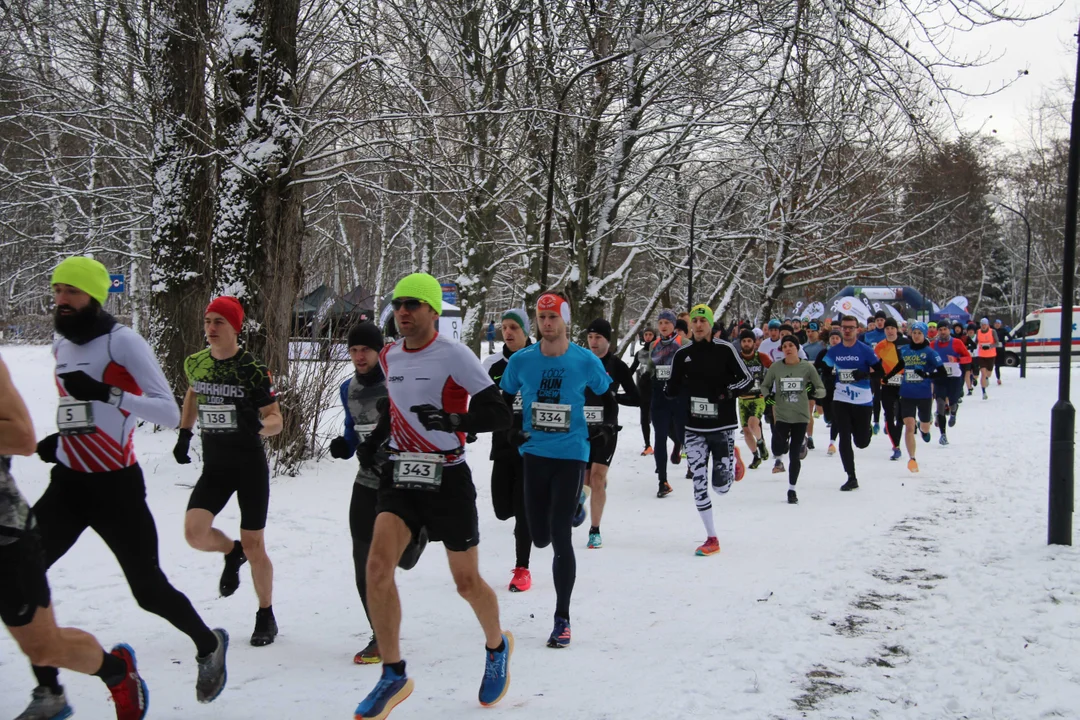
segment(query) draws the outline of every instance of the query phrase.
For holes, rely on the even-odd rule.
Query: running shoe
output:
[[[645,447],[643,451],[639,454],[642,456],[649,456],[653,455],[653,449],[651,445]]]
[[[997,385],[1002,385],[1002,381],[1001,379],[997,379]]]
[[[956,413],[951,413],[948,422],[948,427],[954,427],[956,423],[957,419]]]
[[[693,478],[693,472],[692,470],[689,466],[685,475],[685,479],[690,480],[694,479]]]
[[[587,497],[583,489],[581,491],[579,497],[579,501],[577,509],[573,518],[572,524],[574,528],[578,527],[583,524],[586,518],[586,513],[585,504]]]
[[[509,592],[527,592],[531,587],[531,574],[529,568],[519,567],[514,567],[513,574],[509,587]]]
[[[874,423],[873,424],[872,431],[873,435],[878,435],[880,432],[880,423],[876,422]]]
[[[777,458],[772,469],[772,473],[775,474],[783,473],[786,469],[784,464],[781,459]]]
[[[798,504],[799,501],[797,495],[796,491],[793,489],[789,489],[787,492],[787,503],[793,505]]]
[[[973,389],[969,388],[967,391],[967,396],[972,396],[973,392]]]
[[[65,720],[73,715],[73,708],[68,704],[62,686],[57,694],[50,689],[43,686],[33,688],[31,702],[23,712],[14,720]]]
[[[931,433],[927,431],[928,432],[921,432],[921,436],[924,442],[929,443],[931,439]]]
[[[506,631],[502,636],[502,643],[503,649],[499,651],[486,650],[485,672],[478,695],[480,704],[486,707],[494,705],[503,698],[510,686],[510,660],[514,647],[514,639],[512,633]]]
[[[827,452],[827,456],[831,457],[835,455],[837,451],[834,443],[830,443]]]
[[[571,629],[569,620],[563,618],[555,615],[553,630],[546,645],[550,648],[560,649],[568,646],[571,641]]]
[[[224,568],[219,581],[219,592],[222,597],[229,597],[235,593],[240,583],[239,570],[247,561],[242,545],[239,541],[234,541],[234,549],[224,556]]]
[[[939,445],[946,446],[950,443],[949,442],[946,435],[942,434],[939,438]]]
[[[659,488],[657,492],[657,498],[663,498],[670,494],[672,490],[671,486],[666,482],[662,482],[659,484]]]
[[[273,612],[272,608],[260,608],[257,612],[254,630],[250,639],[250,644],[255,647],[262,647],[273,643],[278,633],[278,627]]]
[[[599,549],[603,547],[601,535],[599,532],[591,532],[589,535],[587,547],[589,549]]]
[[[749,469],[756,469],[761,466],[762,461],[761,457],[755,453],[754,458],[750,464]]]
[[[812,437],[808,435],[806,438],[806,447],[810,450],[814,450],[815,446],[814,441]]]
[[[799,453],[800,460],[806,459],[808,452],[808,448],[805,440],[800,449],[800,455]]]
[[[989,399],[985,390],[983,390],[982,395],[982,399],[984,400]]]
[[[740,481],[745,477],[746,467],[741,457],[741,453],[738,447],[734,447],[735,463],[735,468],[734,477],[735,481]]]
[[[709,556],[717,554],[720,552],[720,546],[716,537],[708,537],[704,543],[695,550],[696,556]]]
[[[908,470],[913,473],[918,473],[919,469],[918,464],[915,458],[910,458],[907,464]]]
[[[758,442],[758,453],[762,460],[763,461],[767,461],[770,456],[766,446],[763,440]]]
[[[901,451],[898,447],[894,447],[891,454],[890,459],[892,461],[896,461],[900,460],[902,455]]]
[[[841,486],[840,491],[851,491],[859,488],[858,480],[853,476],[849,476],[848,480]]]
[[[669,458],[671,463],[674,465],[677,465],[681,463],[682,457],[681,449],[677,447],[673,449],[671,454]]]
[[[144,720],[148,709],[148,689],[145,682],[137,671],[135,652],[128,644],[118,644],[112,648],[110,653],[124,661],[127,671],[122,681],[109,688],[116,710],[117,720]]]
[[[374,633],[371,637],[367,646],[354,656],[353,662],[360,665],[380,663],[382,658]]]
[[[227,681],[226,657],[229,641],[229,636],[226,630],[218,628],[213,631],[218,640],[218,646],[213,652],[202,658],[197,657],[198,673],[196,689],[198,702],[206,704],[213,701],[222,693]]]
[[[383,720],[399,704],[409,697],[413,690],[414,685],[412,680],[404,673],[399,675],[391,667],[384,665],[380,679],[375,687],[357,707],[354,714],[355,720]]]

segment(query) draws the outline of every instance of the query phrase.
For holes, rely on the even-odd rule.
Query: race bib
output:
[[[671,378],[671,365],[662,365],[660,366],[656,366],[656,379],[665,381]]]
[[[837,371],[839,383],[852,383],[856,382],[853,369],[838,369]]]
[[[911,383],[918,383],[923,381],[923,378],[918,375],[915,369],[909,369],[904,370],[904,381]]]
[[[417,453],[400,453],[394,461],[393,480],[393,486],[398,489],[435,491],[440,488],[443,469],[444,456],[439,454]]]
[[[693,417],[704,418],[718,418],[718,407],[716,403],[711,402],[706,398],[690,397],[690,412]]]
[[[203,432],[215,433],[220,432],[229,432],[237,430],[237,417],[236,406],[232,404],[224,404],[220,405],[199,405],[198,409],[200,426]]]
[[[888,385],[894,386],[898,386],[902,384],[903,376],[898,373],[889,378],[887,382]]]
[[[564,433],[569,431],[571,406],[567,404],[540,403],[534,402],[531,406],[531,424],[533,429],[544,432],[555,432]]]
[[[376,428],[377,424],[374,423],[370,424],[356,425],[355,429],[360,438],[361,441],[365,440]]]
[[[523,409],[523,401],[522,396],[520,392],[515,395],[513,404],[512,409],[514,413],[522,413]]]
[[[69,396],[59,397],[59,404],[57,412],[57,427],[61,435],[74,435],[89,434],[95,432],[96,428],[94,424],[92,405],[90,401],[79,401]]]
[[[584,413],[587,424],[599,424],[603,423],[604,417],[604,408],[601,406],[584,406]]]
[[[782,378],[780,381],[780,386],[779,388],[781,392],[791,392],[798,393],[803,391],[803,380],[800,378]]]
[[[945,365],[947,373],[950,377],[960,377],[962,373],[959,362],[946,362]]]

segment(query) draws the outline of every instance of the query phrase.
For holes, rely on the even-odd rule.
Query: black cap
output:
[[[787,335],[782,337],[780,343],[781,348],[785,344],[790,342],[794,344],[797,348],[801,347],[800,343],[798,339],[795,335]]]
[[[685,333],[689,334],[689,328],[685,319],[680,318],[676,320],[675,325],[675,330],[681,330]]]
[[[888,317],[884,310],[878,310],[874,315],[875,320],[879,318],[883,319],[888,319]]]
[[[893,318],[890,317],[885,319],[884,327],[888,327],[897,328],[899,327],[897,321]]]
[[[746,339],[757,340],[752,330],[747,329],[743,329],[739,334],[739,340]]]
[[[350,347],[359,345],[364,346],[376,351],[380,351],[384,345],[384,339],[383,334],[375,324],[369,321],[364,321],[352,327],[348,334],[348,346]]]
[[[602,318],[597,318],[590,323],[587,329],[587,333],[594,333],[602,335],[610,343],[612,336],[612,328],[609,322]]]

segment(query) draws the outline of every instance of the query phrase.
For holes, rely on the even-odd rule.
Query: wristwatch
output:
[[[108,404],[109,404],[115,407],[119,407],[123,397],[124,391],[120,388],[112,385],[109,390],[109,395]]]

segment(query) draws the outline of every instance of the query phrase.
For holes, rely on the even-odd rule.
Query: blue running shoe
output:
[[[575,528],[581,526],[584,522],[586,518],[586,513],[585,504],[587,497],[583,490],[581,490],[579,498],[579,502],[577,510],[573,518],[573,527]]]
[[[506,632],[501,636],[504,647],[501,652],[486,651],[485,673],[479,691],[479,701],[481,705],[488,707],[496,704],[504,697],[510,685],[510,674],[509,665],[514,646],[514,639],[512,633]]]
[[[880,423],[875,422],[872,429],[873,435],[878,435],[880,432]]]
[[[603,547],[601,534],[598,532],[590,532],[589,535],[587,547],[589,549],[598,549]]]
[[[897,447],[893,447],[892,454],[890,458],[891,461],[897,461],[901,459],[901,450]]]
[[[571,630],[569,620],[555,615],[554,628],[548,640],[547,646],[551,648],[565,648],[570,644],[571,638]]]
[[[947,438],[943,433],[939,438],[939,444],[943,446],[948,446],[949,442]]]
[[[924,442],[929,443],[931,440],[931,433],[929,432],[921,432],[921,436]]]
[[[381,678],[375,687],[357,707],[354,716],[355,720],[384,720],[396,706],[409,697],[413,690],[414,685],[412,680],[405,673],[399,675],[391,668],[384,664]]]

